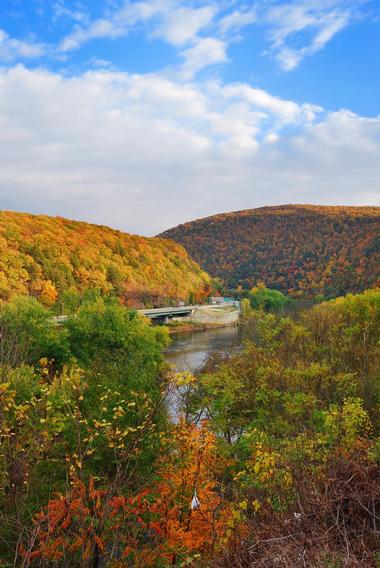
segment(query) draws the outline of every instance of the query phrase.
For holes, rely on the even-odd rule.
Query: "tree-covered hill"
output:
[[[278,289],[294,296],[311,296],[322,294],[328,297],[341,295],[347,292],[357,292],[379,284],[380,270],[380,207],[313,206],[309,205],[283,205],[222,214],[190,222],[164,232],[159,236],[172,239],[183,245],[191,256],[214,277],[220,277],[228,287],[250,288],[260,280],[269,287]]]
[[[20,213],[0,211],[0,300],[7,300],[18,294],[31,294],[47,305],[51,305],[64,294],[80,294],[89,289],[96,288],[102,292],[117,295],[130,304],[140,300],[149,302],[172,299],[200,298],[209,290],[210,278],[194,261],[190,260],[185,250],[178,244],[159,238],[146,238],[117,231],[107,227],[64,219]]]

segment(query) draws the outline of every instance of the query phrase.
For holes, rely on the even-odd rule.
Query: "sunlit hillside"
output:
[[[188,255],[179,244],[159,238],[146,238],[117,231],[107,227],[52,217],[2,211],[0,215],[0,298],[5,301],[17,294],[29,294],[35,296],[47,305],[53,304],[61,295],[69,290],[81,293],[87,289],[96,288],[102,292],[116,295],[130,304],[146,300],[159,302],[161,299],[200,299],[209,289],[210,279]]]

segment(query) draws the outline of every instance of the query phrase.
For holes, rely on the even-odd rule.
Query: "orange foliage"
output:
[[[91,477],[87,486],[81,479],[75,478],[67,495],[57,495],[36,518],[34,536],[29,551],[22,545],[19,551],[29,565],[36,558],[50,562],[70,559],[79,561],[81,566],[91,565],[96,559],[105,558],[109,560],[115,557],[132,558],[140,566],[154,566],[158,557],[165,557],[166,553],[162,550],[160,541],[156,539],[158,532],[155,527],[145,516],[149,509],[149,504],[146,498],[147,492],[142,492],[136,497],[127,498],[123,496],[113,495],[110,490],[95,489],[94,481]],[[149,544],[139,546],[139,533],[149,538]]]
[[[52,280],[47,280],[43,285],[40,295],[40,300],[44,305],[49,306],[53,305],[56,301],[58,297],[58,293],[54,285],[51,281]]]
[[[227,286],[235,288],[240,285],[249,290],[259,281],[263,281],[267,287],[278,289],[294,296],[311,296],[322,294],[330,297],[352,292],[358,292],[370,287],[376,287],[380,282],[380,207],[335,207],[299,205],[268,207],[218,215],[184,224],[164,232],[161,236],[172,239],[182,244],[193,258],[214,277],[220,277]]]
[[[74,478],[70,489],[66,495],[57,495],[36,518],[34,534],[30,548],[20,547],[20,553],[31,564],[35,558],[45,561],[56,561],[73,559],[85,566],[97,558],[103,558],[109,561],[123,557],[126,562],[133,561],[136,566],[156,566],[159,559],[163,565],[172,565],[178,557],[199,552],[206,556],[227,546],[233,529],[239,527],[241,519],[218,490],[217,476],[226,464],[224,459],[218,456],[215,435],[208,430],[206,422],[199,427],[182,422],[174,428],[172,452],[164,459],[158,473],[159,481],[132,497],[113,493],[111,486],[106,490],[95,489],[93,478],[87,484],[78,478]],[[122,562],[116,565],[124,566]]]
[[[152,511],[158,515],[159,521],[156,525],[171,547],[175,549],[201,550],[206,551],[220,545],[226,535],[227,525],[227,519],[231,517],[230,507],[217,491],[217,473],[225,463],[217,452],[215,435],[209,431],[205,422],[200,428],[181,421],[174,431],[174,452],[169,463],[164,464],[160,474],[161,480],[154,490],[159,496],[152,507]]]
[[[51,305],[65,292],[81,293],[88,288],[98,288],[105,294],[112,293],[124,300],[129,298],[143,300],[169,298],[187,300],[192,295],[202,300],[210,291],[210,278],[188,256],[185,250],[179,245],[163,239],[139,237],[101,226],[59,218],[2,211],[0,215],[0,299],[7,300],[16,294],[29,294],[37,296],[47,305]]]

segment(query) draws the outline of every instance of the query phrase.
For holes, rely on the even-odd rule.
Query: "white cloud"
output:
[[[196,9],[183,6],[164,14],[162,23],[155,31],[153,35],[158,37],[162,37],[169,43],[176,45],[182,45],[194,39],[200,30],[209,24],[215,16],[216,10],[214,6],[206,6]]]
[[[85,43],[93,39],[106,38],[113,39],[127,35],[134,26],[142,22],[146,22],[169,7],[170,0],[152,0],[149,2],[136,2],[132,3],[126,2],[124,6],[107,17],[97,19],[91,22],[86,26],[79,26],[71,33],[63,39],[59,47],[59,51],[66,52],[77,49]]]
[[[272,95],[261,89],[254,88],[246,84],[234,84],[225,87],[224,91],[224,95],[230,97],[239,97],[251,104],[276,116],[280,120],[282,124],[293,123],[303,123],[313,121],[316,117],[317,113],[320,113],[323,109],[315,105],[307,104],[299,105],[292,101],[281,99]]]
[[[319,31],[307,46],[299,49],[295,49],[284,47],[278,51],[278,58],[285,70],[292,70],[306,57],[314,54],[323,49],[328,42],[341,30],[348,25],[349,19],[347,14],[342,14],[336,15],[334,14],[330,17],[326,18],[324,24]]]
[[[265,23],[269,29],[269,39],[272,51],[279,61],[283,69],[288,71],[297,67],[303,59],[316,53],[324,48],[333,38],[336,34],[359,18],[359,9],[367,0],[298,0],[293,2],[269,5],[260,11],[260,21]]]
[[[0,29],[0,61],[9,61],[27,59],[40,57],[44,53],[45,49],[44,45],[41,43],[36,43],[32,41],[28,41],[11,38],[4,30]]]
[[[218,25],[219,31],[224,35],[232,31],[238,31],[243,28],[257,21],[257,14],[256,10],[252,8],[249,8],[243,11],[234,11],[226,15],[219,20]]]
[[[226,44],[222,41],[215,38],[210,37],[199,39],[190,47],[182,51],[182,55],[185,60],[181,70],[184,78],[188,79],[194,76],[199,71],[211,65],[222,63],[227,61]]]
[[[75,21],[75,22],[84,23],[88,20],[88,15],[82,7],[80,9],[77,7],[68,7],[66,3],[62,0],[58,0],[52,4],[53,17],[54,21],[60,18],[64,18]]]
[[[270,54],[276,58],[283,70],[289,71],[297,67],[302,60],[320,51],[341,31],[361,17],[363,6],[371,0],[289,0],[285,1],[271,0],[242,3],[238,2],[226,3],[221,0],[145,0],[133,2],[125,0],[116,4],[117,8],[103,12],[103,17],[88,21],[81,12],[74,12],[71,17],[78,22],[73,31],[62,40],[58,49],[65,54],[79,48],[88,41],[101,38],[115,39],[126,36],[133,31],[138,31],[149,38],[159,38],[173,46],[186,61],[182,71],[187,78],[208,66],[228,61],[227,53],[230,44],[243,39],[241,31],[251,25],[250,32],[254,38],[255,29],[264,29],[269,47],[265,54]],[[59,0],[58,11],[65,15],[67,9]]]
[[[355,204],[380,204],[379,184],[380,118],[362,118],[348,111],[328,113],[310,106],[282,100],[243,84],[227,86],[217,82],[200,84],[179,83],[156,75],[139,75],[102,71],[87,73],[69,78],[42,70],[30,70],[17,66],[0,72],[0,197],[3,208],[64,215],[109,225],[134,232],[152,234],[186,220],[222,211],[235,210],[271,203],[301,202]]]
[[[93,39],[108,38],[115,38],[123,36],[126,32],[125,27],[112,21],[105,19],[98,19],[90,25],[87,29],[79,28],[64,39],[61,43],[59,50],[65,52],[76,49],[86,42]]]
[[[187,78],[206,66],[226,61],[226,46],[225,42],[215,37],[201,38],[198,34],[212,22],[217,12],[216,5],[207,5],[196,8],[181,5],[179,0],[151,0],[147,2],[126,3],[123,7],[106,17],[95,20],[86,26],[79,26],[71,33],[62,40],[58,50],[64,53],[78,48],[85,43],[93,39],[106,38],[113,39],[125,36],[138,25],[146,25],[145,33],[154,38],[160,38],[179,49],[179,55],[186,61],[181,68],[182,75]]]

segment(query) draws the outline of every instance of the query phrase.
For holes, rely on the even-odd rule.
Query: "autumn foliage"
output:
[[[147,492],[128,498],[119,494],[112,494],[110,489],[96,489],[92,476],[86,483],[75,476],[71,481],[71,486],[65,495],[57,494],[35,518],[31,545],[28,550],[21,543],[20,553],[26,565],[30,565],[34,562],[51,562],[68,561],[79,566],[90,566],[99,565],[102,559],[113,559],[116,567],[118,557],[126,567],[130,560],[141,566],[154,566],[159,558],[168,558],[169,554],[162,545],[158,523],[154,523],[149,515],[150,506],[147,497]],[[145,545],[141,543],[148,538],[150,542]]]
[[[46,306],[50,306],[58,300],[68,302],[70,294],[75,297],[90,289],[98,289],[104,294],[116,295],[131,306],[181,299],[202,300],[210,290],[210,278],[188,256],[183,247],[163,239],[141,237],[120,232],[107,227],[69,220],[59,217],[40,216],[2,211],[0,215],[0,300],[8,300],[18,294],[29,294],[36,297]]]
[[[161,479],[155,489],[161,497],[155,502],[154,511],[158,513],[160,530],[167,540],[168,544],[175,550],[182,550],[210,552],[220,545],[225,537],[232,508],[218,491],[219,485],[217,481],[218,475],[225,464],[218,454],[218,450],[216,436],[210,430],[206,421],[199,428],[182,420],[174,430],[174,446],[173,453],[165,461],[160,471]]]
[[[180,557],[201,553],[207,557],[228,543],[227,535],[231,522],[232,508],[223,497],[217,493],[216,468],[220,471],[221,465],[217,452],[216,439],[204,423],[200,428],[183,422],[173,428],[170,450],[158,465],[157,480],[133,496],[125,496],[112,484],[106,489],[96,489],[92,476],[86,483],[74,475],[66,495],[57,494],[36,517],[29,550],[22,543],[19,550],[27,565],[39,560],[57,561],[70,559],[93,566],[94,558],[115,560],[120,557],[127,567],[129,559],[139,566],[173,565]],[[192,504],[196,495],[196,505]]]
[[[212,358],[198,375],[166,368],[161,352],[167,341],[165,329],[154,327],[114,299],[99,297],[89,300],[60,327],[51,325],[49,310],[28,296],[0,306],[1,349],[0,354],[0,559],[6,568],[129,568],[133,567],[182,568],[299,568],[378,568],[380,523],[380,335],[380,291],[375,289],[320,304],[294,317],[252,309],[252,321],[258,341],[247,343],[241,351]],[[169,419],[168,405],[174,398],[179,421]]]
[[[227,287],[235,288],[239,286],[249,290],[259,282],[264,282],[267,287],[276,289],[296,297],[312,297],[320,294],[327,297],[334,297],[350,292],[357,292],[379,284],[380,272],[380,209],[376,207],[336,207],[301,205],[275,206],[218,215],[190,222],[164,232],[161,236],[172,239],[183,245],[192,257],[213,276],[221,278]]]

